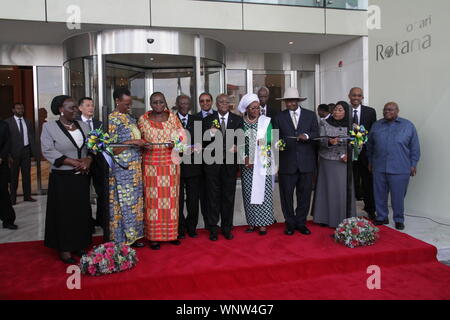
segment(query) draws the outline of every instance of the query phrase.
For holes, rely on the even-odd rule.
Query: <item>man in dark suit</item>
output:
[[[279,173],[278,171],[282,211],[285,219],[286,227],[285,234],[289,235],[293,235],[296,228],[301,233],[307,235],[311,233],[306,226],[306,220],[309,212],[311,195],[313,184],[313,176],[316,166],[316,156],[313,139],[319,137],[319,130],[318,121],[315,113],[306,109],[300,107],[299,102],[307,99],[299,97],[297,88],[287,88],[283,98],[279,100],[284,100],[287,108],[276,116],[274,127],[279,130],[279,135],[286,143],[286,149],[280,153]],[[294,212],[294,191],[296,191],[297,199],[297,207]]]
[[[235,135],[236,131],[243,128],[243,118],[229,111],[228,97],[224,94],[220,94],[216,99],[216,103],[218,110],[217,114],[210,115],[203,120],[203,130],[207,130],[206,135],[210,134],[211,140],[204,142],[204,162],[205,160],[204,170],[206,177],[206,185],[208,192],[208,216],[210,227],[210,240],[214,241],[218,240],[218,228],[219,218],[221,221],[221,230],[224,236],[228,240],[234,239],[231,231],[233,224],[234,207],[237,175],[238,170],[237,155],[237,139]],[[222,155],[220,157],[220,151],[222,151]],[[216,151],[219,152],[216,157]]]
[[[109,239],[108,229],[109,231],[109,176],[109,168],[107,163],[102,154],[98,154],[95,156],[90,170],[94,187],[97,197],[97,210],[96,214],[95,225],[103,228],[103,235],[105,239]],[[94,118],[95,108],[92,98],[88,97],[82,97],[78,103],[78,108],[80,112],[80,120],[87,124],[91,130],[102,128],[106,132],[102,122]]]
[[[11,143],[9,125],[4,121],[0,121],[0,219],[3,223],[3,227],[9,229],[14,230],[18,228],[17,225],[14,224],[16,216],[13,208],[11,202],[10,194],[8,188],[11,173],[8,165]]]
[[[364,201],[364,209],[368,214],[369,218],[372,220],[376,220],[375,210],[375,206],[373,190],[373,179],[368,167],[368,161],[366,151],[366,147],[364,146],[357,161],[353,161],[353,172],[355,184],[355,190],[358,184],[358,179],[361,179],[363,197]],[[362,105],[364,97],[362,89],[355,87],[350,90],[349,97],[350,103],[352,107],[351,116],[353,119],[353,124],[362,125],[370,132],[372,125],[377,121],[376,110],[370,107]]]
[[[260,102],[261,114],[273,119],[274,119],[277,113],[269,106],[267,104],[269,100],[270,96],[270,92],[268,88],[264,86],[260,88],[259,89],[257,93]]]
[[[195,159],[195,153],[192,148],[183,155],[183,161],[180,166],[181,167],[180,184],[179,207],[179,238],[184,239],[186,231],[190,237],[195,238],[198,236],[196,232],[198,222],[200,191],[202,172],[201,153],[197,154],[197,159]],[[196,115],[190,115],[189,112],[191,108],[191,98],[185,95],[181,95],[176,98],[177,114],[178,118],[190,137],[187,143],[191,146],[198,145],[201,149],[201,141],[202,134],[201,130],[202,118]],[[184,215],[184,204],[186,194],[186,199],[187,215],[185,219]],[[196,141],[195,130],[200,130],[197,133],[199,139]],[[206,212],[202,212],[205,221],[207,221]],[[194,126],[197,121],[197,127]]]
[[[11,117],[5,120],[9,126],[11,141],[11,147],[10,154],[12,159],[11,170],[11,182],[10,187],[11,199],[12,205],[16,204],[17,191],[19,175],[19,171],[21,172],[24,201],[36,202],[36,200],[31,197],[31,158],[37,155],[35,144],[35,137],[34,130],[30,121],[24,118],[25,107],[22,103],[19,102],[14,104],[12,111],[14,115]]]
[[[201,119],[205,119],[208,115],[217,115],[217,111],[212,109],[213,102],[213,98],[211,94],[204,92],[199,97],[199,104],[202,110],[195,115]],[[206,219],[209,217],[208,212],[208,194],[206,186],[206,178],[204,172],[202,172],[201,182],[200,189],[200,202],[202,215],[204,219],[205,229],[209,229],[209,223]]]

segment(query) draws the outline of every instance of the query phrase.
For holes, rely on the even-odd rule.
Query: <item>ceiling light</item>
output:
[[[289,44],[290,45],[294,44],[294,42],[292,41],[290,41]]]

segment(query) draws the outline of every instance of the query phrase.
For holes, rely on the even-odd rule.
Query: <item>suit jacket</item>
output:
[[[85,141],[80,149],[78,147],[68,131],[59,121],[50,121],[44,124],[41,137],[41,146],[43,155],[52,165],[52,169],[63,170],[73,170],[73,166],[64,165],[63,161],[67,158],[79,159],[87,156],[88,152]],[[89,132],[89,126],[81,121],[75,121],[76,126],[81,130],[84,140]]]
[[[10,134],[11,140],[11,144],[10,153],[13,158],[19,157],[24,146],[23,141],[21,141],[20,136],[19,128],[15,119],[14,116],[9,118],[5,119],[9,127]],[[27,134],[32,156],[37,156],[37,152],[36,147],[34,130],[30,121],[24,118],[24,124],[27,128]]]
[[[316,143],[312,139],[319,137],[319,126],[315,113],[307,109],[301,108],[301,113],[297,128],[294,128],[294,126],[289,110],[285,110],[277,114],[274,123],[274,128],[279,130],[279,138],[284,140],[286,144],[286,149],[280,152],[279,158],[280,156],[279,173],[282,174],[293,174],[298,170],[303,173],[309,173],[314,171],[316,166],[316,152],[315,147]],[[305,142],[297,141],[296,139],[288,138],[286,137],[295,137],[305,133],[309,136],[309,140]]]
[[[8,157],[10,153],[11,143],[10,135],[9,126],[5,121],[0,121],[0,159],[2,159],[2,161],[1,165],[8,165]]]
[[[243,118],[229,111],[227,126],[226,130],[230,129],[234,130],[243,129]],[[216,120],[220,123],[219,117],[219,113],[215,113],[203,119],[203,130],[204,134],[207,130],[211,129],[213,121]],[[223,164],[226,165],[228,172],[235,175],[238,169],[237,155],[237,151],[233,156],[234,161],[233,164],[225,164],[226,156],[229,150],[224,150],[224,162]],[[214,163],[209,165],[204,163],[204,170],[207,175],[209,171],[214,171],[220,170],[220,166],[223,165]],[[211,137],[211,141],[203,141],[203,147],[206,148],[215,141],[215,137]],[[225,147],[231,144],[238,145],[237,137],[234,137],[233,143],[225,141],[224,147],[226,149],[230,149]],[[214,152],[210,153],[214,156],[215,154]]]
[[[195,154],[192,154],[191,159],[191,164],[181,163],[180,167],[181,169],[181,178],[186,178],[190,177],[199,176],[202,174],[202,163],[195,164]],[[202,144],[202,140],[199,141],[195,141],[195,132],[194,128],[195,122],[198,122],[201,129],[202,120],[201,116],[189,114],[188,119],[187,125],[185,129],[188,131],[191,138],[190,143],[188,140],[189,145],[193,145],[196,143]],[[177,117],[182,125],[183,124],[177,112]],[[200,132],[201,137],[203,132]],[[197,157],[201,156],[201,152],[198,156]]]
[[[372,126],[377,120],[376,110],[373,108],[366,106],[361,105],[360,125],[364,126],[366,130],[370,131],[372,127]],[[359,160],[368,167],[368,161],[366,151],[366,147],[365,144],[359,156]]]

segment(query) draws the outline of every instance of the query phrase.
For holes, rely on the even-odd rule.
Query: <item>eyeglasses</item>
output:
[[[205,100],[204,99],[200,100],[200,103],[204,103],[211,102],[211,100],[209,99]]]
[[[250,110],[260,110],[260,106],[256,107],[250,107],[246,109]]]

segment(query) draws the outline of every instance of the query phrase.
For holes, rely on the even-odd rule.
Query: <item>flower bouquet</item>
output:
[[[378,233],[379,229],[369,220],[354,217],[352,218],[346,219],[337,227],[334,235],[335,241],[344,245],[350,248],[373,245],[379,237]]]
[[[178,152],[178,153],[182,153],[186,151],[188,147],[184,141],[184,139],[183,135],[180,135],[175,133],[172,137],[172,142],[174,145],[174,150]]]
[[[216,119],[212,121],[212,126],[217,129],[220,129],[221,127],[218,120]]]
[[[86,139],[86,143],[88,150],[96,154],[96,153],[101,152],[107,152],[112,153],[112,149],[110,146],[114,139],[110,138],[109,134],[104,132],[101,128],[100,128],[90,131]]]
[[[270,168],[271,166],[271,145],[264,145],[260,147],[261,151],[261,157],[262,163],[264,168]]]
[[[83,255],[80,261],[80,268],[82,273],[94,276],[124,271],[132,268],[137,264],[138,260],[136,253],[136,251],[127,245],[117,244],[113,242],[109,242],[104,244],[97,246],[87,254]]]
[[[353,160],[358,160],[359,156],[364,144],[366,144],[368,140],[368,132],[363,125],[359,126],[355,124],[350,132],[350,136],[351,138],[350,142],[353,148]]]
[[[282,139],[280,139],[280,140],[276,142],[275,147],[277,149],[280,151],[282,151],[286,150],[286,144],[284,140]]]

